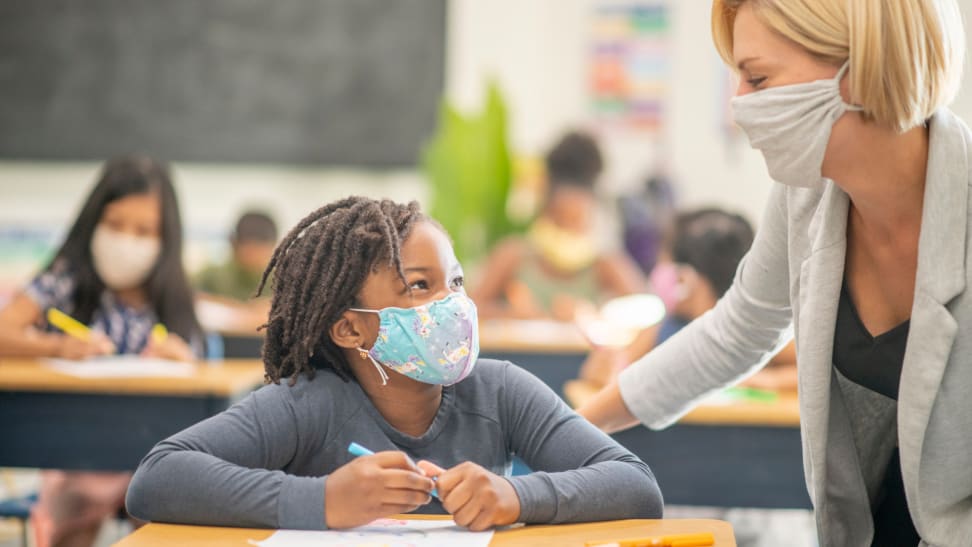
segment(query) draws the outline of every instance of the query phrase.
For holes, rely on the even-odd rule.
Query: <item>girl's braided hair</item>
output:
[[[279,384],[282,378],[289,377],[293,386],[299,373],[304,373],[313,378],[317,369],[329,368],[347,382],[353,378],[350,366],[342,349],[331,340],[329,330],[345,310],[356,305],[357,297],[369,274],[384,266],[394,268],[404,283],[405,279],[400,256],[401,245],[416,222],[426,218],[415,201],[405,204],[356,196],[343,199],[319,208],[297,224],[276,248],[257,289],[259,296],[272,272],[273,297],[268,322],[260,328],[267,330],[263,350],[266,380]]]

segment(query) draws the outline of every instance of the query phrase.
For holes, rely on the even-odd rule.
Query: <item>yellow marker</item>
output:
[[[589,541],[585,543],[585,547],[705,547],[714,545],[715,540],[713,533],[696,533],[694,534],[683,534],[637,538],[633,538],[614,540],[603,540]]]
[[[68,335],[83,341],[89,341],[91,332],[89,328],[75,319],[55,308],[49,308],[46,315],[48,322],[56,327]]]
[[[168,331],[164,325],[160,323],[156,323],[153,327],[151,331],[151,337],[154,344],[158,345],[163,344],[166,340],[168,335]]]

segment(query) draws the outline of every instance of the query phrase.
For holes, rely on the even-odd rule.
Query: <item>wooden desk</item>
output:
[[[725,405],[702,405],[694,409],[675,424],[661,431],[654,431],[640,425],[612,435],[614,439],[648,463],[655,475],[667,503],[700,506],[810,509],[811,505],[804,480],[797,394],[780,394],[775,402],[742,402]],[[597,391],[597,387],[577,380],[565,386],[568,400],[575,408]]]
[[[797,393],[778,393],[776,400],[771,402],[749,401],[740,401],[727,404],[703,404],[694,408],[680,420],[678,424],[719,425],[731,425],[799,427],[800,423],[799,408]],[[564,385],[565,399],[575,408],[580,406],[600,390],[600,386],[581,380],[571,380]]]
[[[0,422],[4,436],[0,445],[0,466],[50,468],[84,470],[132,470],[155,443],[187,427],[219,412],[263,382],[263,364],[255,360],[200,362],[192,375],[182,377],[105,378],[79,378],[60,373],[35,360],[1,359],[0,364]]]
[[[584,546],[586,541],[687,533],[712,532],[716,539],[715,547],[736,547],[731,525],[723,521],[703,519],[669,519],[665,520],[629,520],[563,525],[541,525],[520,527],[496,532],[490,543],[491,547],[535,547],[542,544],[560,547]],[[116,547],[156,547],[177,545],[181,547],[214,547],[249,546],[249,540],[261,541],[269,537],[274,531],[261,529],[224,528],[161,524],[152,523],[143,527],[116,544]]]

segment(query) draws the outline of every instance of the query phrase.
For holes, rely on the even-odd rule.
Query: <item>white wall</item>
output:
[[[225,237],[240,213],[251,208],[267,211],[275,217],[282,234],[314,209],[331,201],[351,194],[390,198],[401,201],[414,199],[425,200],[426,194],[424,182],[416,172],[407,170],[387,171],[371,171],[347,169],[323,169],[260,165],[229,165],[180,163],[174,167],[174,177],[184,223],[190,239],[197,244],[188,248],[189,267],[193,269],[218,256],[209,256],[214,250],[222,251]],[[60,163],[0,162],[0,228],[14,226],[40,229],[56,226],[66,229],[66,224],[75,217],[85,197],[96,179],[100,165],[96,163]]]

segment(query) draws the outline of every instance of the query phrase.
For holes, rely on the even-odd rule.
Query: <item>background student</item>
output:
[[[715,208],[705,208],[680,213],[675,218],[668,243],[662,253],[662,258],[653,271],[653,289],[667,304],[666,315],[660,323],[643,331],[628,347],[620,350],[608,348],[596,348],[581,369],[581,378],[599,384],[605,384],[625,366],[637,360],[694,320],[713,308],[731,285],[739,263],[752,244],[754,234],[750,223],[740,215]],[[795,350],[791,342],[772,359],[770,367],[747,381],[751,386],[772,389],[796,389]]]
[[[273,382],[222,414],[195,425],[158,444],[143,460],[128,491],[127,505],[132,514],[147,520],[215,525],[318,529],[353,527],[387,515],[413,511],[452,514],[457,523],[475,530],[517,522],[545,523],[661,516],[662,497],[647,465],[571,411],[556,394],[536,378],[510,363],[478,358],[477,312],[463,288],[463,274],[448,237],[438,224],[419,213],[418,205],[351,197],[323,207],[302,220],[278,246],[266,275],[273,271],[276,283],[264,350],[267,378]],[[514,452],[539,473],[508,477]],[[347,451],[352,441],[378,452],[358,459]],[[439,499],[429,497],[434,485]]]
[[[109,160],[57,253],[28,286],[0,311],[0,354],[5,356],[82,358],[118,353],[188,360],[200,355],[203,337],[193,311],[192,296],[182,262],[182,229],[176,197],[167,167],[147,156],[129,155]],[[31,515],[37,545],[91,545],[104,518],[120,510],[130,473],[84,473],[47,471],[42,474],[41,495]],[[87,340],[68,336],[47,322],[46,313],[52,309],[63,311],[91,329]],[[163,324],[169,332],[164,340],[149,335],[156,324]]]
[[[606,252],[601,249],[593,232],[596,205],[595,186],[603,168],[601,153],[593,138],[583,133],[573,132],[562,137],[546,156],[547,186],[546,200],[542,210],[524,237],[511,237],[499,243],[486,260],[478,285],[471,293],[485,317],[539,318],[546,317],[567,321],[572,320],[578,303],[597,303],[606,297],[623,295],[645,291],[644,279],[636,264],[622,252]]]
[[[217,310],[224,309],[215,317],[232,317],[232,321],[224,325],[207,324],[207,329],[254,332],[266,322],[270,307],[270,297],[256,297],[255,293],[263,273],[271,257],[278,238],[277,226],[269,215],[256,211],[248,211],[240,216],[230,237],[231,254],[223,263],[209,265],[196,275],[194,281],[198,292],[196,297],[203,301],[200,314],[205,322],[206,303],[218,305]]]
[[[230,237],[231,255],[227,260],[220,264],[209,265],[198,273],[194,281],[197,289],[211,296],[221,297],[241,303],[253,301],[255,292],[264,271],[271,257],[278,238],[277,226],[269,215],[256,211],[247,211],[240,216]]]

